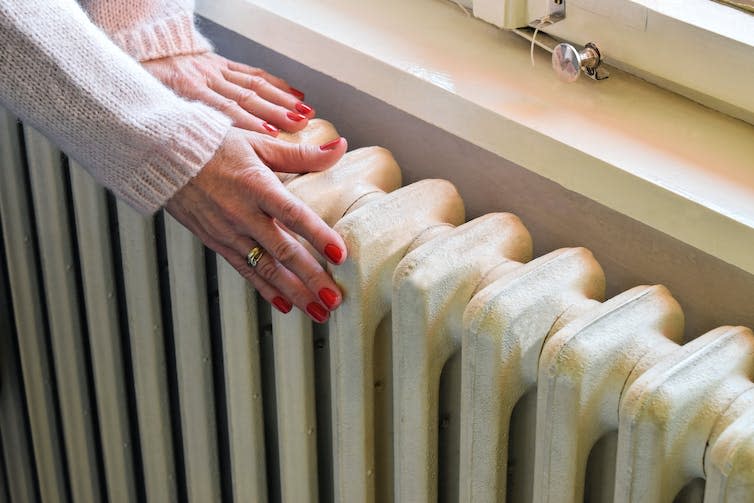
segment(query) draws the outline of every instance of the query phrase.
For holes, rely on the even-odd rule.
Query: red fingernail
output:
[[[274,136],[277,136],[279,132],[278,128],[264,121],[263,126],[263,127]]]
[[[313,110],[311,107],[302,102],[298,102],[295,106],[296,110],[302,114],[306,115],[312,112]]]
[[[307,305],[306,310],[317,322],[322,323],[327,319],[328,313],[319,303],[312,302]]]
[[[294,95],[297,99],[302,100],[304,100],[305,96],[303,92],[295,88],[291,87],[289,89],[289,93]]]
[[[320,150],[324,151],[331,150],[335,149],[339,144],[341,140],[341,138],[337,138],[320,146]]]
[[[288,118],[293,121],[298,122],[302,121],[302,120],[306,119],[306,117],[300,114],[292,112],[288,112],[287,115]]]
[[[272,299],[272,304],[280,311],[284,314],[286,314],[290,312],[292,308],[292,304],[289,301],[279,296]]]
[[[319,292],[319,296],[328,309],[332,310],[336,305],[338,299],[338,295],[335,292],[328,288],[322,288]]]
[[[337,246],[333,244],[327,244],[324,250],[327,257],[335,264],[339,264],[342,260],[343,254],[342,250]]]

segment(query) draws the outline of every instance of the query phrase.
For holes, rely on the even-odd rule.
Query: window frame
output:
[[[711,0],[565,0],[566,18],[554,24],[540,26],[540,30],[555,38],[581,46],[592,41],[598,45],[606,64],[616,67],[725,113],[754,124],[754,42],[754,15]],[[550,0],[472,0],[474,15],[501,28],[508,29],[537,26],[536,20],[543,18],[550,8]]]

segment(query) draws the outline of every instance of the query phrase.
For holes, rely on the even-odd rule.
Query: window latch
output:
[[[602,56],[596,44],[590,42],[580,51],[570,44],[561,42],[552,49],[552,66],[559,79],[566,82],[575,82],[583,71],[589,77],[595,80],[603,80],[609,78],[609,72],[601,66]],[[564,20],[566,16],[566,0],[548,0],[548,14],[531,22],[529,26],[537,30]]]
[[[573,82],[577,80],[582,70],[586,75],[595,80],[603,80],[609,77],[609,72],[600,66],[602,61],[601,55],[598,47],[592,42],[586,44],[583,50],[579,51],[572,45],[567,43],[561,43],[554,47],[552,54],[552,66],[559,79],[566,82]]]

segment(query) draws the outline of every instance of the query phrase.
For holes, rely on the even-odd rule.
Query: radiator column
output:
[[[412,244],[424,234],[425,239],[435,229],[463,223],[464,215],[463,204],[455,188],[448,182],[440,180],[424,180],[397,190],[373,201],[346,215],[335,227],[348,245],[349,255],[345,263],[333,269],[333,276],[344,291],[344,303],[333,314],[330,325],[335,500],[341,502],[375,502],[375,438],[381,431],[380,446],[388,451],[380,458],[380,501],[392,501],[392,460],[389,451],[392,447],[391,412],[383,409],[381,419],[375,420],[375,389],[390,398],[392,370],[384,368],[381,376],[374,376],[375,346],[379,327],[390,318],[393,271]],[[389,343],[389,332],[383,329],[379,335],[381,344]],[[389,362],[386,353],[378,354],[380,361]]]
[[[394,453],[395,493],[397,501],[437,501],[439,481],[455,481],[458,468],[457,445],[460,410],[454,406],[453,415],[443,422],[450,429],[447,462],[447,476],[438,476],[438,436],[441,376],[452,357],[457,364],[449,367],[444,379],[456,392],[443,397],[446,406],[459,401],[460,377],[460,357],[463,311],[482,280],[490,281],[490,271],[503,265],[530,260],[532,247],[530,235],[518,218],[510,214],[488,214],[471,221],[411,251],[398,265],[393,276],[393,294],[392,327],[393,347]],[[457,486],[443,488],[443,495],[449,501],[458,500]]]
[[[579,503],[584,501],[584,487],[589,455],[598,440],[610,432],[617,432],[619,399],[627,380],[640,361],[645,368],[677,348],[683,336],[683,313],[667,289],[661,286],[640,286],[618,295],[573,321],[547,339],[540,357],[537,396],[536,447],[534,478],[534,501],[554,503]],[[602,495],[595,502],[612,498],[612,490],[609,495]],[[607,466],[614,469],[614,461]]]
[[[751,381],[754,374],[754,336],[749,329],[741,327],[720,327],[697,338],[675,351],[638,377],[621,398],[615,493],[615,502],[669,501],[691,480],[705,475],[703,462],[706,447],[716,420],[738,396],[754,387]]]
[[[706,481],[704,503],[727,503],[746,502],[754,492],[754,436],[754,399],[751,390],[737,399],[736,403],[745,402],[742,407],[735,407],[736,419],[729,423],[725,421],[727,426],[721,431],[715,431],[710,439],[710,445],[705,454],[705,465]],[[726,415],[734,416],[726,410]]]
[[[281,487],[283,501],[300,501],[315,502],[319,499],[316,442],[316,414],[314,382],[312,324],[309,318],[297,309],[285,315],[273,310],[274,353],[276,400],[277,408]],[[401,183],[400,169],[388,150],[377,147],[368,147],[349,152],[333,167],[323,172],[310,173],[290,179],[286,187],[320,215],[327,224],[332,226],[358,201],[368,194],[383,193],[397,189]],[[334,130],[331,136],[338,137]]]
[[[591,306],[604,295],[604,276],[601,268],[588,250],[580,248],[558,250],[512,270],[476,294],[467,307],[463,317],[461,421],[460,502],[490,502],[505,501],[508,458],[509,430],[514,407],[523,396],[536,385],[539,357],[544,340],[558,319],[569,311]],[[526,458],[533,446],[526,446],[521,452],[521,458]],[[531,480],[524,482],[524,491],[530,490]],[[516,469],[526,472],[518,459]]]

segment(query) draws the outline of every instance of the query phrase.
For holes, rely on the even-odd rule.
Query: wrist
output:
[[[132,29],[110,33],[110,38],[123,50],[140,62],[180,55],[195,54],[211,51],[212,47],[211,43],[199,33],[195,26],[193,14],[189,12],[181,12],[168,17],[147,21]]]

